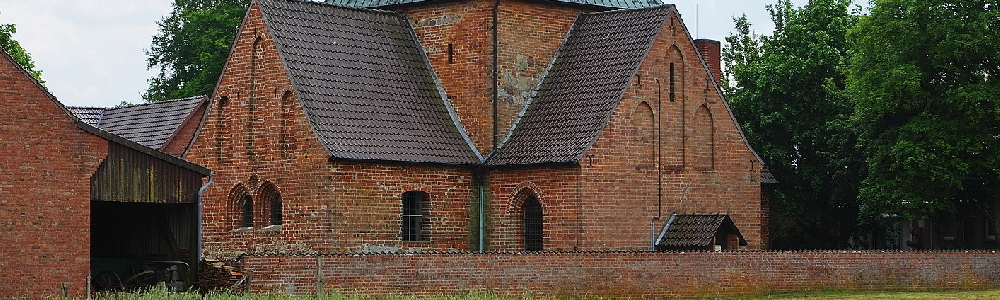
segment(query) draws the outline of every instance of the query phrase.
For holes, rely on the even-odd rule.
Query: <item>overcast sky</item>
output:
[[[145,50],[150,48],[151,38],[157,30],[156,22],[170,12],[172,0],[0,0],[0,24],[15,24],[18,32],[13,36],[32,56],[49,90],[64,104],[75,106],[113,106],[123,101],[141,104],[141,93],[147,88],[147,80],[155,74],[155,70],[147,70]],[[774,30],[764,5],[778,0],[667,0],[676,5],[693,37],[722,40],[733,30],[732,17],[746,13],[756,33],[767,34]],[[808,0],[792,0],[797,5],[803,5]],[[854,1],[867,4],[867,0]]]

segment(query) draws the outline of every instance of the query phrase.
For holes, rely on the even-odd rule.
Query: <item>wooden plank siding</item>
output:
[[[108,141],[109,153],[106,159],[102,162],[97,171],[91,179],[91,200],[98,201],[155,203],[197,203],[197,193],[202,184],[202,174],[184,167],[163,160],[113,141]]]

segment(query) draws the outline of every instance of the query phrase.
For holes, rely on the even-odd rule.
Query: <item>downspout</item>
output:
[[[657,154],[657,165],[658,187],[658,210],[656,219],[659,220],[662,216],[662,199],[663,195],[662,178],[662,105],[662,94],[660,82],[654,78],[657,85],[657,100],[658,104],[657,111],[657,151],[653,152]]]
[[[209,180],[198,190],[197,199],[198,203],[197,210],[197,225],[199,229],[197,232],[197,247],[196,249],[198,261],[202,261],[203,239],[203,232],[202,228],[203,220],[203,194],[206,189],[213,183],[214,177],[214,172],[209,173]]]
[[[485,236],[485,217],[484,204],[485,200],[484,191],[485,173],[482,169],[478,169],[476,172],[478,176],[479,208],[479,232],[478,247],[480,254],[485,252],[484,244]]]
[[[493,44],[493,68],[492,72],[493,78],[492,86],[493,92],[492,98],[493,128],[493,136],[492,149],[497,149],[499,131],[498,130],[499,125],[498,123],[499,119],[498,114],[499,109],[498,106],[499,75],[498,70],[498,56],[499,49],[498,32],[499,20],[498,16],[501,0],[497,0],[493,8],[492,14],[493,22],[492,34]]]
[[[657,155],[656,163],[657,173],[657,186],[658,190],[657,199],[657,213],[656,217],[652,218],[650,224],[650,239],[651,251],[655,251],[655,221],[660,220],[662,216],[662,200],[663,196],[662,177],[662,94],[661,84],[657,78],[653,78],[657,86],[657,98],[656,147],[656,151],[653,152]]]
[[[196,246],[196,261],[192,262],[188,269],[189,275],[192,270],[195,277],[196,278],[199,271],[198,269],[200,264],[199,262],[203,259],[202,255],[203,245],[203,230],[202,226],[203,222],[203,195],[205,190],[213,183],[214,177],[214,170],[209,175],[209,179],[204,185],[200,187],[197,193],[197,204],[196,211],[197,215]],[[194,284],[197,284],[197,280],[194,280]]]

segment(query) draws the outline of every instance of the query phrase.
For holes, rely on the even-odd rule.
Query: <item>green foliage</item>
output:
[[[783,0],[767,6],[776,28],[772,36],[755,36],[745,17],[735,19],[737,32],[726,39],[729,44],[723,52],[729,83],[725,94],[751,145],[756,149],[778,181],[772,203],[775,213],[772,227],[773,249],[821,249],[844,248],[855,228],[858,205],[856,195],[861,161],[855,151],[856,135],[849,121],[854,105],[844,91],[846,84],[846,68],[848,53],[846,33],[857,21],[857,15],[849,11],[850,0],[813,0],[798,9],[787,0]]]
[[[13,37],[16,32],[16,28],[14,24],[0,24],[0,46],[19,64],[32,76],[40,83],[44,85],[44,81],[41,78],[41,71],[36,69],[36,67],[29,53],[23,49],[20,45]]]
[[[853,118],[861,137],[860,148],[866,159],[868,175],[860,187],[862,221],[876,223],[883,215],[899,215],[907,218],[928,217],[952,210],[958,202],[980,202],[982,207],[990,206],[995,196],[1000,161],[997,150],[1000,145],[1000,41],[1000,0],[875,0],[869,16],[862,17],[858,25],[849,34],[853,54],[850,64],[850,91],[857,103]]]
[[[150,69],[159,68],[159,74],[149,80],[150,86],[143,96],[146,101],[160,101],[209,94],[216,84],[229,53],[230,48],[248,6],[249,0],[174,0],[172,13],[158,22],[160,32],[153,37],[151,49],[147,51],[147,62]]]

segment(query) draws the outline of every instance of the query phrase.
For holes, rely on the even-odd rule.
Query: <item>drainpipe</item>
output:
[[[657,184],[658,191],[657,198],[657,213],[656,217],[652,218],[650,224],[650,250],[655,252],[655,222],[661,219],[662,215],[662,208],[663,188],[662,183],[663,179],[662,170],[663,169],[662,162],[662,92],[661,85],[658,78],[653,78],[657,86],[657,101],[656,142],[657,146],[654,152],[657,156],[656,163],[658,181]]]
[[[197,196],[197,200],[198,204],[197,209],[197,224],[198,228],[197,233],[197,256],[199,262],[202,258],[203,236],[203,232],[202,228],[203,220],[203,194],[206,189],[213,183],[214,177],[214,171],[209,174],[209,179],[199,190]],[[195,262],[197,266],[198,262]]]
[[[493,23],[492,33],[493,45],[493,80],[492,85],[493,93],[492,97],[493,111],[493,140],[492,149],[496,149],[498,142],[498,137],[499,133],[498,129],[499,123],[498,110],[499,112],[498,103],[498,86],[499,82],[498,65],[498,55],[499,49],[498,32],[499,20],[498,16],[500,3],[501,0],[496,0],[492,13]]]
[[[484,177],[482,173],[478,184],[479,186],[479,235],[479,243],[478,248],[480,253],[485,252],[484,244],[485,236],[484,238],[485,230],[485,226],[484,221],[485,217],[484,204],[485,201],[484,196]]]

